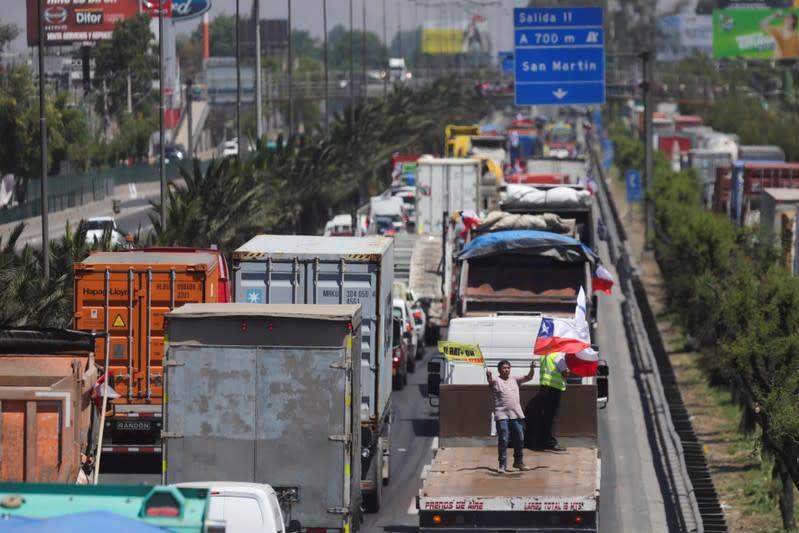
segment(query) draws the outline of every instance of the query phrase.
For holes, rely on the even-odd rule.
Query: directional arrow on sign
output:
[[[558,88],[557,91],[553,91],[552,93],[557,99],[562,100],[568,93],[568,91],[564,91],[562,88]]]

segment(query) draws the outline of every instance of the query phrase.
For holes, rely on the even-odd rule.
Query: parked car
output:
[[[110,216],[99,216],[93,217],[87,219],[87,231],[85,240],[88,245],[93,245],[97,242],[101,242],[106,231],[110,231],[112,245],[124,246],[127,242],[126,234],[119,230],[114,218]]]
[[[409,345],[408,348],[407,370],[414,373],[416,364],[416,355],[418,348],[418,340],[416,334],[412,312],[409,304],[405,299],[399,298],[393,298],[393,316],[402,320],[403,333],[409,333],[410,335],[405,337]]]
[[[392,321],[392,343],[393,389],[400,390],[407,384],[407,362],[410,358],[408,356],[409,352],[406,340],[408,334],[404,329],[404,325],[402,319],[394,317]]]
[[[403,299],[409,306],[412,319],[412,323],[416,338],[416,347],[415,358],[419,359],[423,358],[426,347],[426,333],[427,317],[426,312],[421,303],[415,296],[413,292],[404,281],[394,281],[392,288],[392,297],[395,299]]]
[[[286,527],[276,491],[268,484],[241,482],[206,481],[177,483],[173,486],[192,488],[202,488],[210,490],[210,500],[206,519],[216,522],[225,523],[225,533],[297,533],[302,530],[299,521],[291,521]]]

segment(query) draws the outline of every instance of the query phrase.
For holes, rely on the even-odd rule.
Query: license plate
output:
[[[152,431],[152,421],[146,420],[117,420],[116,422],[115,429],[118,431],[140,432],[147,431]]]

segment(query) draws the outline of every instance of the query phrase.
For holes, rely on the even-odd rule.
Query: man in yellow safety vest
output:
[[[561,452],[566,450],[558,442],[555,436],[556,430],[556,422],[559,410],[562,393],[566,390],[566,379],[570,373],[566,361],[565,353],[558,352],[540,356],[540,388],[534,403],[536,410],[534,419],[537,423],[537,429],[534,434],[533,449]]]

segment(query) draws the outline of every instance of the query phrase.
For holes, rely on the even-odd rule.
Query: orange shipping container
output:
[[[109,381],[119,396],[110,402],[112,410],[106,420],[104,451],[156,453],[160,451],[161,407],[164,351],[165,313],[186,303],[216,302],[220,300],[220,271],[217,254],[212,252],[172,253],[165,251],[97,252],[74,266],[74,329],[107,334],[109,340],[107,353],[105,335],[98,337],[96,350],[97,364],[108,368]]]

